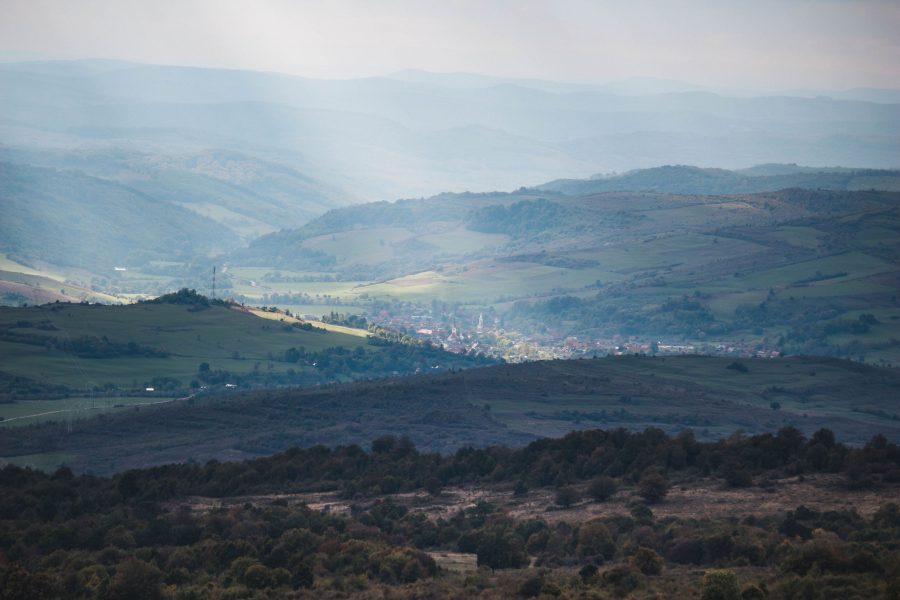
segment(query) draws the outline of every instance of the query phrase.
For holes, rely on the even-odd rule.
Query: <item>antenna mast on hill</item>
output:
[[[214,266],[213,269],[212,290],[212,298],[215,299],[216,297],[216,266]]]

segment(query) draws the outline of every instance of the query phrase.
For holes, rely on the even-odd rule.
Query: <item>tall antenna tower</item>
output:
[[[213,269],[212,290],[212,298],[215,299],[216,297],[216,266],[214,266]]]

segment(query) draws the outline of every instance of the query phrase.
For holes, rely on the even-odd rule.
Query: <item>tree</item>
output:
[[[632,559],[632,564],[645,575],[652,576],[659,575],[662,571],[664,564],[664,559],[652,549],[645,547],[639,547]]]
[[[612,557],[615,552],[615,544],[612,536],[606,525],[599,519],[595,519],[585,523],[580,526],[576,535],[576,554],[580,557],[594,557],[601,556],[607,559]]]
[[[638,483],[637,492],[641,496],[649,503],[655,503],[660,501],[666,496],[668,489],[668,482],[663,474],[659,470],[651,469],[643,473]]]
[[[489,527],[482,534],[478,543],[476,552],[478,566],[484,565],[489,567],[493,570],[500,568],[518,568],[528,564],[528,559],[525,553],[522,540],[511,531],[501,528]]]
[[[601,502],[606,500],[613,496],[617,490],[617,487],[614,478],[607,476],[600,476],[591,481],[587,491],[588,495],[596,501]]]
[[[733,572],[726,570],[712,570],[705,574],[701,595],[701,600],[741,600],[742,596],[739,584],[736,576]]]
[[[12,563],[0,577],[0,596],[5,600],[26,600],[29,596],[29,574],[25,568],[19,563]]]
[[[560,506],[567,508],[579,501],[580,495],[576,488],[569,486],[564,486],[559,489],[556,494],[555,503]]]
[[[126,559],[117,566],[115,576],[111,579],[107,592],[107,599],[112,600],[162,600],[164,596],[161,586],[162,578],[162,572],[154,566],[137,558],[131,557]]]

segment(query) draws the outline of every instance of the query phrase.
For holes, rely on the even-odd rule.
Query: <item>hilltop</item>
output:
[[[155,394],[182,395],[225,386],[254,387],[291,384],[312,384],[485,363],[477,358],[450,354],[423,344],[409,345],[371,336],[365,330],[338,328],[303,321],[284,313],[251,310],[236,304],[210,300],[192,291],[184,290],[145,302],[123,306],[59,303],[23,308],[0,308],[0,341],[2,396],[5,401],[92,395],[96,398],[143,393],[152,387]]]

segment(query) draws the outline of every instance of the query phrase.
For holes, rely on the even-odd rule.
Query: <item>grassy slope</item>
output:
[[[57,264],[83,268],[99,273],[117,266],[140,265],[157,258],[184,260],[233,248],[239,241],[234,233],[183,208],[165,203],[120,183],[87,176],[81,173],[0,163],[0,187],[3,191],[4,218],[0,224],[0,250]]]
[[[280,271],[298,282],[273,282],[265,280],[266,267],[233,267],[234,292],[262,300],[276,294],[329,295],[350,304],[362,297],[390,297],[427,303],[433,299],[479,305],[568,294],[598,298],[622,309],[652,311],[668,299],[701,293],[700,301],[721,323],[733,323],[737,307],[794,302],[804,310],[832,309],[839,319],[859,309],[885,314],[871,334],[856,340],[870,346],[867,358],[900,362],[900,348],[886,344],[900,335],[897,305],[900,246],[900,195],[882,192],[821,192],[791,190],[762,194],[727,196],[707,196],[642,193],[608,193],[575,198],[555,197],[551,201],[570,211],[547,229],[516,237],[504,234],[475,232],[465,226],[466,215],[480,207],[535,199],[533,193],[466,195],[344,209],[332,212],[303,229],[260,240],[255,259],[262,265],[266,244],[293,247],[323,252],[335,260],[334,269],[352,281],[303,283],[304,277],[317,277],[315,271]],[[788,328],[768,323],[763,331],[729,330],[725,339],[777,340]],[[694,340],[715,339],[692,332],[684,333]],[[610,323],[605,333],[616,333],[616,323]]]
[[[258,361],[268,366],[269,352],[276,356],[291,347],[305,347],[309,352],[335,346],[354,348],[366,345],[365,340],[357,336],[334,332],[320,333],[285,328],[282,323],[261,319],[247,312],[215,306],[191,313],[184,305],[150,304],[111,306],[68,304],[53,304],[39,307],[19,308],[0,308],[0,328],[15,333],[74,339],[83,335],[108,338],[113,343],[133,342],[171,353],[168,357],[133,357],[98,359],[81,358],[69,353],[39,345],[0,341],[3,372],[47,383],[82,389],[111,383],[121,387],[139,387],[157,377],[173,377],[186,383],[195,376],[200,362],[208,362],[213,370],[221,369],[237,373],[248,373]],[[57,331],[16,326],[21,320],[35,324],[47,320]],[[271,368],[276,371],[303,368],[275,361]]]
[[[688,166],[665,166],[633,171],[620,175],[606,178],[557,180],[535,187],[541,190],[560,192],[569,195],[580,195],[608,191],[632,190],[637,191],[657,191],[675,193],[696,193],[721,194],[773,191],[793,187],[850,191],[854,190],[881,189],[900,191],[900,171],[859,169],[828,170],[771,174],[750,174],[720,169],[706,169]]]
[[[840,439],[859,444],[879,432],[900,440],[900,421],[895,417],[899,372],[830,359],[804,358],[746,361],[747,373],[726,368],[730,360],[702,357],[652,358],[626,357],[589,360],[540,362],[309,389],[290,389],[202,398],[76,423],[70,434],[60,425],[10,428],[0,431],[0,456],[19,463],[42,464],[46,456],[64,455],[71,466],[105,472],[136,466],[188,460],[233,459],[315,444],[364,443],[386,433],[409,435],[418,446],[445,452],[464,445],[521,444],[536,437],[560,435],[574,429],[625,427],[636,429],[659,427],[670,433],[693,428],[702,439],[724,437],[738,430],[753,433],[793,425],[810,434],[821,426],[833,429]],[[773,400],[781,403],[780,411],[769,407]]]

